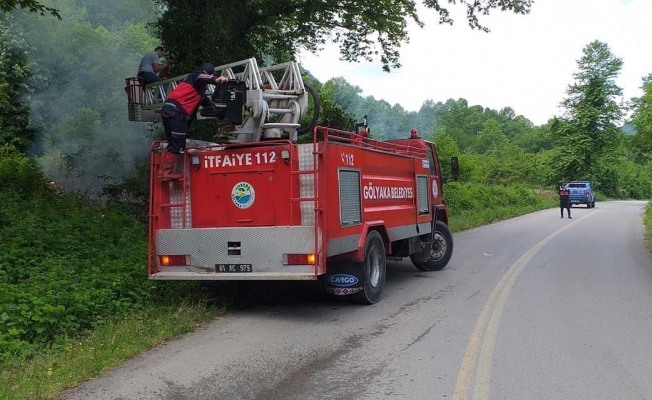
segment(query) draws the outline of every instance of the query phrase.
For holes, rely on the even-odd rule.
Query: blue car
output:
[[[592,187],[590,182],[586,181],[571,181],[564,186],[570,191],[569,197],[571,206],[577,204],[585,204],[587,208],[591,208],[595,207],[595,193]]]

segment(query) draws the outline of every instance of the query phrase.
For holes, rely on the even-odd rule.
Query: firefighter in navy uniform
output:
[[[563,185],[561,185],[559,189],[559,196],[560,206],[561,218],[563,218],[564,213],[564,209],[566,209],[567,210],[568,218],[572,219],[570,211],[570,198],[569,200],[570,191]]]
[[[178,180],[183,176],[175,172],[174,168],[177,160],[183,153],[186,147],[186,136],[189,126],[195,118],[200,105],[207,107],[213,105],[205,94],[207,84],[217,84],[228,82],[228,78],[223,76],[215,76],[215,67],[209,63],[205,63],[189,74],[167,97],[161,111],[164,128],[168,144],[162,155],[162,170],[161,179],[166,180]]]

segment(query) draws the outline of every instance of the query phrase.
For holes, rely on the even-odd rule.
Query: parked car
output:
[[[575,204],[585,204],[587,208],[591,208],[595,207],[595,193],[589,181],[571,181],[564,186],[569,189],[570,193],[569,197],[571,206]]]

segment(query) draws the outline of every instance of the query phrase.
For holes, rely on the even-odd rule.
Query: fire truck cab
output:
[[[366,123],[357,133],[317,126],[310,130],[312,142],[300,144],[293,140],[300,129],[296,119],[270,122],[270,113],[291,114],[283,110],[293,109],[299,117],[306,114],[306,87],[298,87],[296,75],[289,84],[285,74],[278,83],[273,76],[254,71],[261,84],[258,89],[251,79],[242,79],[246,92],[240,105],[249,116],[235,129],[231,139],[213,142],[188,141],[182,164],[177,167],[183,178],[166,182],[159,178],[162,153],[167,144],[156,140],[151,147],[148,274],[150,279],[169,280],[320,280],[329,294],[349,296],[358,303],[373,304],[381,299],[386,276],[386,261],[409,257],[416,267],[425,271],[442,270],[452,258],[453,244],[442,188],[444,181],[434,143],[420,138],[414,130],[404,138],[384,141],[368,138]],[[135,97],[130,96],[130,111],[141,106],[148,93],[140,93]],[[258,99],[254,105],[265,110],[254,124],[246,125],[256,110],[248,102]],[[157,91],[157,87],[130,87],[128,78],[127,90]],[[215,68],[231,75],[229,65]],[[455,162],[452,167],[454,179],[458,173]],[[291,70],[298,71],[298,66],[290,63]]]

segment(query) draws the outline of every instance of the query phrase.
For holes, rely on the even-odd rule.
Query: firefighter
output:
[[[190,125],[195,118],[200,104],[206,107],[212,106],[212,102],[205,95],[207,84],[217,84],[227,82],[229,78],[222,76],[215,76],[215,67],[209,63],[205,63],[189,74],[167,97],[161,111],[164,128],[168,144],[162,155],[162,170],[161,179],[166,180],[175,180],[181,178],[181,174],[176,173],[174,169],[177,160],[185,150],[186,144],[186,134]]]
[[[570,198],[569,200],[570,191],[563,185],[561,185],[559,189],[559,196],[560,206],[561,218],[563,218],[564,213],[564,209],[566,209],[567,210],[568,218],[572,220],[570,209]]]
[[[169,59],[164,66],[160,64],[158,59],[164,55],[164,48],[161,46],[157,46],[153,52],[146,53],[140,63],[137,76],[140,77],[145,85],[160,81],[163,79],[157,74],[161,73],[165,73],[169,71],[171,67],[171,62]]]

